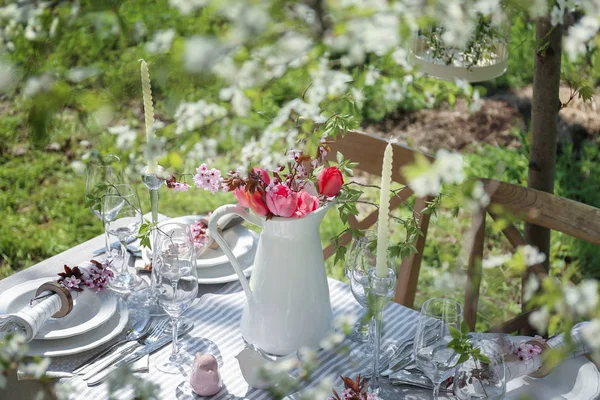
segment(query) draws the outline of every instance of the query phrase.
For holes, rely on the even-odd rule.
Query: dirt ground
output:
[[[519,90],[500,92],[482,99],[480,110],[472,114],[466,101],[460,99],[454,107],[444,105],[435,109],[430,109],[409,113],[399,113],[388,116],[384,121],[364,127],[366,132],[382,135],[393,135],[405,144],[426,152],[434,152],[438,149],[443,148],[468,152],[471,146],[485,143],[505,147],[515,147],[522,146],[517,132],[528,129],[530,124],[532,87],[528,86]],[[576,149],[584,140],[600,137],[600,96],[596,95],[591,103],[584,103],[576,97],[567,108],[561,110],[559,117],[559,142],[573,142]],[[561,101],[566,102],[570,94],[569,87],[562,87],[560,93]]]

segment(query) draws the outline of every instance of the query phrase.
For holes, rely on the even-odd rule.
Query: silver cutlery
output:
[[[98,354],[91,357],[75,368],[71,373],[75,375],[83,373],[86,369],[98,360],[108,354],[116,348],[123,345],[123,344],[136,341],[146,336],[150,330],[152,318],[148,316],[142,319],[133,326],[123,340],[117,342]]]
[[[105,381],[110,374],[122,366],[133,363],[148,354],[152,354],[172,342],[172,335],[165,335],[161,337],[155,338],[151,341],[149,341],[150,337],[148,337],[146,345],[138,349],[133,353],[126,356],[115,364],[98,372],[92,376],[82,378],[87,381],[88,386],[95,386]],[[193,325],[184,323],[179,330],[179,337],[187,333],[192,329]]]
[[[397,357],[393,358],[386,369],[381,373],[381,376],[389,376],[394,373],[399,371],[404,368],[408,367],[413,361],[413,356],[414,338],[406,342],[406,345]],[[426,338],[426,344],[433,344],[437,339],[437,333],[434,328]],[[435,322],[429,327],[432,328],[437,325]]]
[[[133,348],[133,346],[129,346],[103,360],[99,363],[91,367],[82,377],[83,380],[88,380],[92,378],[101,371],[102,371],[112,366],[111,365],[117,361],[122,359],[128,355]],[[169,320],[166,318],[159,321],[145,339],[139,343],[144,346],[149,346],[165,336],[164,334]],[[138,343],[134,343],[135,347]]]

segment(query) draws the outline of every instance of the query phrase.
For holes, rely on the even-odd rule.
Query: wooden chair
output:
[[[331,151],[326,158],[331,161],[335,161],[337,152],[341,152],[346,159],[359,163],[356,169],[380,177],[381,173],[384,151],[387,144],[386,139],[358,131],[349,131],[344,137],[337,140],[331,145]],[[419,227],[423,233],[417,240],[414,245],[418,252],[403,260],[399,270],[397,287],[394,300],[399,303],[408,307],[413,307],[416,291],[418,278],[430,217],[429,215],[421,215],[420,211],[426,207],[429,198],[416,198],[414,207],[415,216],[419,222]],[[392,181],[405,185],[406,181],[401,172],[403,166],[414,163],[416,151],[396,143],[394,144],[392,177]],[[351,215],[349,219],[349,225],[353,228],[364,230],[369,228],[376,224],[379,212],[375,210],[363,219],[359,221]],[[403,200],[409,199],[414,193],[409,187],[405,186],[396,196],[391,198],[390,211],[400,206]],[[326,259],[334,253],[335,246],[333,242],[323,250]],[[347,233],[340,238],[339,245],[347,245],[351,240],[351,234]],[[433,160],[431,156],[423,154],[426,158]]]
[[[540,191],[495,180],[482,179],[485,188],[491,199],[489,206],[478,214],[474,215],[472,229],[474,236],[468,267],[467,284],[464,307],[465,319],[473,331],[476,321],[482,270],[481,261],[483,257],[485,229],[485,222],[488,212],[494,219],[498,218],[498,210],[502,210],[526,223],[561,232],[568,235],[600,246],[600,209]],[[527,305],[522,301],[522,313],[515,318],[493,329],[493,330],[507,333],[529,328],[528,319]],[[514,248],[527,244],[524,238],[516,227],[511,224],[502,230],[503,234]],[[543,265],[536,265],[529,268],[522,278],[522,294],[530,273],[542,278],[548,274]]]

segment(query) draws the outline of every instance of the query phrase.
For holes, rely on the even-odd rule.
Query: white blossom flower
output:
[[[482,267],[485,269],[490,269],[495,268],[501,266],[505,264],[509,261],[511,260],[512,256],[511,254],[504,254],[502,255],[497,255],[491,256],[486,259],[485,258],[482,262]]]
[[[175,29],[168,29],[155,32],[152,40],[145,45],[146,49],[149,53],[155,53],[162,54],[167,53],[170,51],[172,43],[175,37]]]
[[[436,154],[436,158],[433,166],[437,171],[443,183],[456,184],[461,183],[465,180],[464,165],[462,156],[458,153],[448,151],[444,149],[440,149]]]
[[[587,48],[586,43],[597,33],[600,28],[600,24],[597,16],[592,16],[586,15],[574,25],[570,27],[567,35],[564,41],[564,47],[565,51],[569,56],[572,61],[580,54],[583,54]]]
[[[411,66],[408,61],[407,57],[408,55],[407,51],[403,48],[399,47],[392,54],[392,58],[396,64],[406,69],[410,69],[412,67]]]
[[[528,278],[523,295],[523,299],[526,303],[527,302],[532,299],[533,295],[536,293],[540,286],[539,278],[534,274],[529,274]]]
[[[72,162],[71,162],[70,166],[76,174],[81,176],[82,175],[84,174],[86,170],[86,166],[83,162],[76,160]]]
[[[194,103],[190,102],[182,102],[177,109],[174,116],[176,121],[176,134],[180,134],[200,128],[206,124],[222,118],[227,115],[227,110],[221,106],[207,102],[203,100],[200,100]]]
[[[351,90],[352,97],[354,101],[358,108],[362,108],[365,97],[361,89],[356,88],[352,87]]]
[[[54,80],[49,74],[45,74],[38,77],[32,77],[27,80],[23,89],[23,95],[26,97],[32,97],[39,92],[49,91],[52,87]]]
[[[69,70],[67,74],[67,79],[74,83],[78,83],[83,81],[86,79],[96,76],[101,73],[101,70],[95,67],[76,67]]]
[[[201,8],[207,5],[210,0],[169,0],[169,4],[170,6],[178,9],[181,14],[187,15],[193,12],[197,9]]]
[[[404,96],[404,90],[396,80],[393,80],[388,83],[385,83],[382,87],[384,92],[384,96],[385,100],[395,102],[399,102],[403,100]]]
[[[219,41],[213,38],[199,36],[195,36],[188,39],[185,44],[184,63],[185,68],[190,72],[195,73],[209,73],[215,65],[225,53],[226,49]]]
[[[523,253],[525,265],[528,267],[536,265],[544,262],[546,258],[545,254],[540,252],[536,247],[530,245],[527,245],[519,247]]]
[[[540,332],[544,332],[547,328],[549,317],[549,312],[546,306],[544,306],[539,309],[532,312],[529,316],[529,322],[534,328]]]
[[[381,75],[380,71],[371,65],[369,65],[365,77],[365,85],[368,86],[373,86]]]

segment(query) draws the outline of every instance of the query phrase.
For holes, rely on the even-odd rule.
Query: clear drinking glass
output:
[[[415,361],[420,370],[432,381],[434,387],[433,398],[437,400],[439,395],[440,385],[445,379],[453,375],[459,356],[451,349],[446,346],[452,339],[449,330],[450,325],[459,330],[463,317],[462,306],[454,300],[442,298],[434,298],[428,300],[423,304],[414,343],[414,355]]]
[[[363,313],[356,323],[353,331],[350,336],[350,339],[356,342],[363,343],[367,342],[369,338],[369,324],[364,321],[367,306],[366,301],[366,288],[368,285],[368,269],[374,265],[374,260],[366,264],[365,255],[362,251],[362,248],[367,245],[372,235],[366,235],[366,236],[354,238],[352,242],[346,258],[345,269],[345,275],[349,280],[352,293],[357,302],[363,307]]]
[[[98,218],[102,219],[105,236],[105,257],[108,262],[112,261],[112,254],[110,246],[110,239],[108,231],[106,229],[105,221],[102,215],[102,200],[106,190],[106,185],[123,183],[123,176],[116,168],[121,159],[114,155],[106,155],[98,158],[90,163],[87,170],[85,194],[87,200],[93,201],[90,208]]]
[[[139,198],[134,186],[123,184],[112,185],[107,187],[104,197],[102,214],[104,218],[107,232],[117,237],[121,245],[121,255],[122,260],[121,265],[115,276],[109,283],[109,287],[114,291],[122,293],[128,293],[143,284],[143,280],[137,276],[128,272],[128,264],[129,256],[126,247],[128,238],[137,234],[143,221]]]
[[[180,371],[181,365],[192,363],[192,356],[185,351],[181,350],[178,344],[178,333],[180,316],[191,304],[197,295],[198,287],[196,268],[196,255],[190,226],[176,223],[165,223],[156,232],[153,249],[156,253],[154,259],[157,266],[158,279],[156,285],[159,303],[171,318],[173,340],[172,345],[172,352],[168,360],[156,360],[156,368],[165,373],[175,374]]]
[[[499,400],[504,397],[506,390],[505,366],[502,348],[499,344],[492,340],[480,339],[471,342],[475,348],[480,349],[481,353],[486,356],[491,361],[487,363],[470,358],[456,368],[453,384],[455,396],[460,400],[473,400],[478,399]]]

